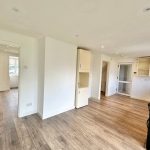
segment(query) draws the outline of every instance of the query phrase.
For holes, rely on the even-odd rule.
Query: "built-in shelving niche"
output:
[[[89,87],[89,73],[84,72],[80,72],[79,75],[79,88],[84,88]]]

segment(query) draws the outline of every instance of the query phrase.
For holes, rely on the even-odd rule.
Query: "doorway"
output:
[[[9,71],[10,85],[10,89],[17,89],[18,87],[19,73],[19,57],[20,56],[16,55],[15,56],[10,54],[9,57]]]
[[[102,74],[101,79],[101,90],[100,93],[101,91],[101,96],[106,96],[107,94],[107,80],[108,66],[108,62],[104,61],[102,63],[102,72],[101,76]]]
[[[118,81],[118,94],[129,96],[130,96],[131,91],[132,75],[132,64],[119,64],[118,68],[119,66]]]
[[[9,106],[11,106],[12,112],[17,118],[18,114],[19,102],[18,96],[19,78],[19,58],[20,48],[16,47],[14,47],[7,45],[3,44],[2,46],[0,43],[0,84],[0,95],[2,95],[4,93],[10,98],[6,101],[2,101],[2,99],[0,104],[8,106],[8,110],[9,108]],[[7,102],[7,105],[6,104]]]

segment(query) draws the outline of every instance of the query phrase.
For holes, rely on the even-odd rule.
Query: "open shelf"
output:
[[[84,72],[80,72],[79,75],[79,88],[84,88],[89,87],[89,73]]]

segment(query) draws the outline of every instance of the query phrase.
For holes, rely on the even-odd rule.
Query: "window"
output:
[[[10,56],[9,57],[9,75],[12,76],[18,76],[19,68],[19,62],[18,57]]]

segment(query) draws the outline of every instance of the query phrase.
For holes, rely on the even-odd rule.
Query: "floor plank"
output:
[[[100,103],[90,101],[88,106],[78,109],[72,110],[42,121],[37,114],[33,115],[23,118],[17,118],[18,91],[15,89],[8,92],[0,92],[0,150],[144,150],[144,145],[146,137],[146,122],[148,115],[147,102],[138,100],[131,99],[125,96],[115,95],[107,98],[103,96]]]

